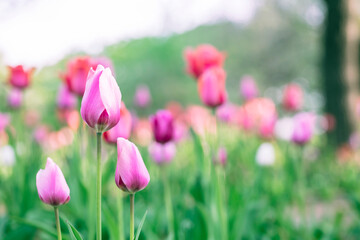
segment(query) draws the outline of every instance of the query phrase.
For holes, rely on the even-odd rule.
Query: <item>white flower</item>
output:
[[[262,143],[259,147],[257,151],[255,159],[258,165],[263,166],[270,166],[274,164],[275,160],[275,151],[273,145],[270,143]]]
[[[0,165],[5,166],[13,166],[15,162],[15,154],[14,150],[11,146],[7,145],[6,145],[0,148]]]
[[[286,141],[290,141],[294,130],[294,122],[292,118],[288,117],[285,117],[277,120],[275,127],[275,133],[276,137],[282,140]]]

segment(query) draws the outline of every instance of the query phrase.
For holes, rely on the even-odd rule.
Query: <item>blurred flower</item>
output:
[[[45,169],[40,169],[36,176],[36,184],[39,196],[42,201],[47,204],[54,206],[62,205],[67,203],[70,199],[70,190],[67,184],[63,174],[60,168],[55,164],[51,158],[48,158]]]
[[[184,122],[179,120],[175,120],[174,123],[173,128],[174,126],[173,135],[173,140],[176,142],[178,142],[182,140],[187,137],[188,133],[188,127]]]
[[[297,144],[302,145],[306,143],[311,140],[312,137],[314,132],[316,116],[314,114],[307,112],[302,112],[294,116],[294,130],[292,136],[292,141]]]
[[[234,104],[228,102],[218,107],[216,111],[216,115],[222,122],[231,123],[235,123],[236,120],[237,108]]]
[[[285,118],[278,119],[275,126],[275,133],[276,137],[280,139],[285,141],[289,141],[291,140],[294,129],[294,123],[292,118],[288,117],[283,117]]]
[[[350,144],[344,144],[338,148],[336,152],[337,158],[340,162],[346,162],[350,160],[354,157],[354,153],[353,149],[348,145]]]
[[[57,97],[57,105],[59,109],[75,109],[77,104],[77,99],[75,95],[69,91],[67,87],[64,85],[62,85],[59,90]]]
[[[184,55],[187,66],[187,72],[197,79],[205,70],[211,67],[217,66],[218,67],[222,67],[225,59],[225,54],[220,52],[214,47],[212,45],[206,44],[202,44],[204,45],[199,45],[196,49],[188,48],[185,51]]]
[[[359,133],[355,132],[353,133],[352,133],[349,139],[349,144],[353,150],[358,150],[360,147],[360,137]]]
[[[25,117],[24,117],[25,119],[24,120],[26,125],[30,127],[32,127],[38,124],[40,120],[40,115],[38,111],[34,110],[29,110],[25,112]]]
[[[14,88],[23,89],[29,86],[29,85],[31,81],[31,76],[35,69],[36,68],[32,68],[27,70],[26,71],[22,65],[19,65],[14,67],[8,66],[8,67],[10,71],[9,80],[9,82]]]
[[[144,108],[148,107],[151,101],[151,95],[149,89],[146,85],[142,84],[137,87],[136,90],[134,97],[134,102],[135,106],[139,107],[140,108]]]
[[[115,76],[115,70],[112,62],[111,59],[110,59],[106,57],[98,57],[96,58],[92,58],[91,61],[91,67],[95,69],[96,69],[97,66],[100,65],[104,66],[104,68],[110,68],[110,69],[114,76]]]
[[[117,142],[118,154],[117,165],[115,175],[115,181],[117,186],[124,191],[128,192],[133,193],[137,192],[145,188],[148,184],[150,180],[150,176],[137,147],[131,142],[123,138],[118,138]]]
[[[165,143],[170,141],[173,139],[174,125],[174,120],[172,114],[167,110],[158,110],[154,115],[150,116],[150,121],[155,141],[159,142],[160,143]]]
[[[246,101],[256,97],[258,93],[257,87],[255,82],[253,78],[250,76],[245,76],[241,79],[240,84],[240,91],[241,95]]]
[[[200,98],[205,105],[212,108],[217,107],[223,104],[227,99],[227,95],[225,83],[226,75],[225,71],[219,67],[213,67],[206,70],[200,77],[198,81],[198,91]]]
[[[121,137],[127,139],[129,138],[131,133],[132,127],[132,118],[130,113],[127,109],[124,103],[124,102],[121,103],[120,114],[120,119],[118,123],[111,129],[105,132],[104,132],[103,136],[106,142],[114,144],[118,143],[117,142],[117,138]]]
[[[0,165],[3,166],[13,166],[16,160],[15,153],[14,149],[9,145],[5,145],[5,146],[0,147]]]
[[[45,142],[50,132],[48,127],[44,125],[38,127],[34,130],[33,137],[36,142],[41,145]]]
[[[173,101],[171,101],[167,103],[165,109],[171,112],[172,116],[176,119],[180,118],[182,115],[184,111],[182,105],[180,103]]]
[[[16,88],[13,88],[10,92],[8,96],[7,101],[9,106],[14,109],[18,109],[22,105],[23,95],[22,91]]]
[[[210,133],[215,134],[217,129],[216,122],[216,118],[210,114],[209,110],[206,107],[193,105],[188,107],[185,114],[186,114],[186,120],[189,126],[194,129],[195,132],[200,135],[204,135],[206,133]]]
[[[285,109],[289,111],[295,111],[299,110],[302,106],[303,102],[303,93],[302,88],[297,84],[293,83],[286,85],[283,93],[283,97],[282,102]]]
[[[2,131],[9,125],[10,121],[10,117],[9,115],[4,113],[0,113],[0,131]]]
[[[151,157],[155,162],[155,163],[160,164],[171,162],[174,157],[175,157],[176,153],[176,147],[174,143],[172,142],[168,142],[163,144],[155,142],[153,142],[148,148],[149,153]]]
[[[62,77],[65,81],[65,83],[68,89],[73,93],[81,97],[82,97],[85,91],[85,88],[89,71],[92,65],[91,58],[89,57],[77,57],[68,61],[66,72],[66,73],[62,75]]]
[[[273,146],[271,143],[265,142],[267,143],[262,143],[259,147],[256,153],[256,157],[255,158],[258,165],[263,166],[270,166],[274,164],[275,162],[275,151]]]
[[[91,67],[86,85],[86,89],[82,100],[81,107],[81,115],[84,121],[92,128],[96,129],[97,132],[103,132],[108,130],[115,126],[119,122],[120,116],[121,93],[116,81],[112,75],[110,68],[103,69],[105,68],[99,64],[95,72]]]
[[[218,150],[217,154],[214,158],[213,160],[214,164],[218,164],[222,166],[225,166],[227,162],[227,153],[226,148],[222,147],[221,146]]]
[[[138,119],[134,125],[133,123],[133,137],[137,144],[142,145],[140,146],[145,146],[149,145],[152,140],[152,128],[150,123],[148,119]]]

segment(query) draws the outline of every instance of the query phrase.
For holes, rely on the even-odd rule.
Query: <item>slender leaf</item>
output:
[[[72,224],[68,221],[67,220],[67,224],[71,239],[74,240],[83,240],[82,236],[81,235]]]
[[[140,223],[136,233],[135,240],[139,240],[138,239],[140,235],[141,231],[142,228],[147,215],[148,211],[146,211]]]

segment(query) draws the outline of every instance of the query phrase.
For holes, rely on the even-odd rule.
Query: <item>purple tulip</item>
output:
[[[174,157],[175,157],[176,153],[176,145],[172,142],[168,142],[164,144],[154,142],[149,146],[148,150],[151,157],[157,164],[161,164],[171,162]]]
[[[40,169],[36,176],[36,184],[39,196],[42,201],[47,204],[54,206],[62,205],[67,203],[70,199],[70,190],[67,184],[63,174],[60,168],[55,164],[51,158],[48,158],[45,169]]]
[[[145,188],[148,184],[150,180],[150,176],[137,147],[131,142],[123,138],[118,138],[117,142],[118,152],[118,157],[116,170],[115,175],[115,181],[118,187],[124,191],[128,192],[133,193],[140,191]]]
[[[165,143],[171,141],[173,137],[174,127],[174,123],[173,117],[170,111],[166,110],[160,110],[156,112],[156,114],[151,116],[150,119],[155,140],[160,143]]]
[[[303,112],[296,115],[295,114],[294,121],[293,132],[292,137],[292,141],[297,144],[302,145],[310,141],[313,135],[315,126],[315,115],[311,113],[307,112]]]
[[[23,97],[22,91],[16,88],[15,88],[13,89],[12,89],[7,98],[8,104],[11,108],[16,109],[20,107],[22,105]]]
[[[91,68],[88,75],[86,85],[85,92],[82,100],[81,107],[81,115],[83,119],[91,128],[95,128],[97,132],[103,132],[108,130],[115,126],[119,122],[120,116],[121,93],[116,81],[112,75],[111,70],[108,68],[104,69],[103,65],[98,65],[96,71]]]
[[[151,100],[151,95],[149,89],[146,85],[139,85],[136,90],[134,98],[134,103],[137,107],[141,108],[145,108],[150,104]]]
[[[59,109],[73,109],[76,107],[77,103],[77,99],[75,95],[71,92],[68,89],[65,85],[62,85],[59,90],[57,97],[57,105]]]
[[[258,93],[256,84],[254,80],[251,76],[245,76],[241,79],[240,86],[240,92],[242,96],[246,101],[251,99],[257,97]]]

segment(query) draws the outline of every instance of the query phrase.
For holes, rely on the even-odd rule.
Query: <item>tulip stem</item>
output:
[[[130,195],[130,240],[134,240],[134,195],[136,194],[132,193]]]
[[[58,240],[62,240],[61,232],[60,223],[59,215],[59,211],[57,206],[55,206],[54,209],[56,222],[56,226],[57,230]]]
[[[97,240],[101,240],[102,239],[102,235],[101,230],[102,232],[101,225],[101,179],[102,181],[101,174],[101,137],[102,133],[101,132],[97,132],[97,189],[96,193],[97,205],[97,220],[96,224]]]
[[[166,175],[165,170],[167,169],[163,169],[164,171],[162,175],[163,179],[164,189],[164,196],[166,211],[168,220],[169,234],[169,239],[176,239],[176,237],[174,229],[174,222],[173,207],[171,197],[171,193],[170,188],[168,183],[169,179],[166,178],[165,173]]]

